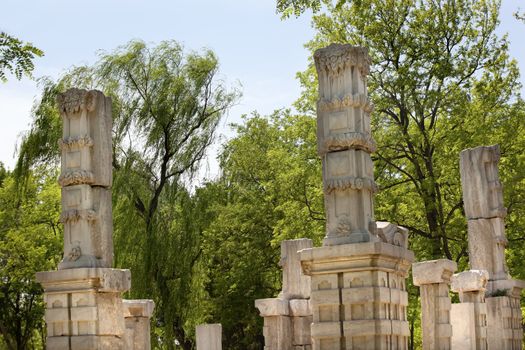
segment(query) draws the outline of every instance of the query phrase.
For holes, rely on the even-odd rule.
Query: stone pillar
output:
[[[525,282],[511,279],[508,273],[505,257],[505,249],[507,242],[505,231],[505,224],[506,208],[504,207],[502,185],[499,180],[498,167],[500,156],[499,146],[495,145],[463,150],[460,154],[460,167],[464,206],[468,224],[469,260],[472,269],[488,270],[489,278],[486,292],[488,341],[489,349],[493,350],[502,349],[522,349],[522,342],[523,332],[521,324],[522,320],[520,305],[520,293],[525,286]]]
[[[447,350],[451,349],[451,344],[452,328],[450,322],[450,317],[451,301],[449,295],[449,287],[451,276],[457,269],[457,264],[453,261],[445,259],[434,260],[416,263],[412,264],[413,284],[420,287],[422,341],[424,350]]]
[[[265,338],[265,350],[311,350],[311,342],[310,327],[312,320],[312,313],[310,305],[310,277],[302,274],[301,264],[299,258],[298,251],[312,247],[312,241],[308,239],[298,239],[296,240],[286,240],[281,243],[281,257],[280,264],[283,269],[283,279],[282,290],[277,298],[259,299],[255,301],[255,305],[264,319],[263,333]]]
[[[460,304],[452,304],[450,315],[453,333],[451,341],[453,349],[476,350],[485,350],[488,348],[487,339],[487,310],[485,302],[485,292],[489,273],[485,270],[469,270],[453,275],[451,281],[451,290],[459,294]]]
[[[326,236],[323,242],[323,247],[307,249],[299,252],[304,272],[311,277],[311,303],[313,314],[312,334],[313,348],[317,350],[358,349],[407,349],[409,330],[406,314],[408,299],[405,284],[408,270],[413,259],[413,253],[407,249],[407,230],[386,222],[378,223],[374,222],[373,197],[376,187],[373,176],[373,166],[370,154],[377,148],[371,136],[370,117],[373,108],[367,94],[367,77],[370,61],[366,48],[334,44],[316,51],[314,56],[319,82],[319,98],[317,106],[317,126],[318,152],[322,160],[326,218]]]
[[[197,350],[222,350],[222,324],[201,324],[196,327],[196,346]]]
[[[46,305],[47,349],[123,349],[125,329],[121,293],[130,289],[130,270],[112,269],[113,256],[111,186],[112,182],[111,109],[111,100],[98,91],[71,89],[57,97],[59,110],[63,120],[63,138],[59,141],[62,152],[62,167],[59,183],[62,187],[62,208],[61,221],[64,225],[64,256],[57,271],[39,272],[36,276],[38,281],[43,285]]]
[[[130,350],[151,350],[150,331],[150,318],[153,316],[154,304],[153,300],[147,300],[143,299],[141,300],[123,300],[125,327],[125,349]]]

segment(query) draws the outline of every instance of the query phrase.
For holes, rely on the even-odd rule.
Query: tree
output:
[[[180,214],[187,209],[178,205],[188,196],[184,186],[195,172],[209,145],[213,142],[216,128],[221,118],[240,95],[236,90],[230,90],[216,77],[219,66],[217,57],[209,49],[199,53],[185,54],[183,48],[175,41],[166,41],[152,48],[139,41],[133,41],[113,52],[104,54],[95,65],[76,68],[61,78],[58,83],[44,82],[43,100],[34,108],[35,119],[31,129],[22,142],[16,172],[21,176],[34,165],[57,158],[56,140],[61,130],[54,99],[58,93],[70,87],[99,88],[113,99],[113,157],[114,179],[113,194],[115,225],[114,234],[116,266],[131,267],[134,280],[132,296],[150,298],[153,292],[157,306],[156,321],[162,330],[161,346],[171,349],[178,343],[183,349],[191,349],[193,329],[188,320],[191,316],[188,291],[191,286],[195,263],[200,253],[198,246],[198,227],[184,225]],[[178,241],[185,243],[177,248],[170,244]],[[168,247],[173,247],[174,252],[167,252]]]
[[[43,52],[30,43],[25,43],[18,39],[4,32],[0,32],[0,80],[5,82],[7,81],[6,72],[13,74],[19,81],[23,74],[30,77],[32,72],[34,69],[34,65],[33,60],[37,57],[43,57]]]
[[[376,108],[373,116],[374,136],[378,140],[379,150],[376,154],[376,178],[383,191],[378,197],[377,216],[407,226],[416,238],[412,240],[414,247],[421,248],[420,257],[447,257],[458,261],[466,255],[465,232],[458,168],[458,154],[461,149],[484,143],[500,143],[505,157],[518,157],[522,137],[515,131],[522,128],[523,103],[519,95],[518,69],[515,61],[508,59],[508,41],[497,37],[494,31],[498,23],[499,2],[479,0],[420,2],[409,0],[398,2],[383,0],[340,1],[336,4],[326,1],[326,12],[314,16],[313,24],[317,31],[316,38],[306,45],[313,51],[332,42],[347,43],[369,47],[373,64],[369,80],[369,92]],[[297,105],[302,111],[313,113],[316,93],[315,74],[312,67],[307,71],[298,75],[306,90]]]
[[[42,287],[33,279],[37,271],[54,269],[60,260],[62,251],[62,233],[59,225],[60,199],[60,191],[56,181],[56,172],[49,172],[36,168],[29,176],[24,194],[20,195],[11,172],[6,174],[0,187],[0,335],[0,344],[11,350],[37,349],[42,348],[45,341],[45,335],[43,318],[44,314],[44,304],[42,298]]]
[[[206,293],[200,303],[206,304],[208,311],[204,321],[221,323],[223,327],[223,347],[234,350],[259,349],[265,344],[262,335],[262,319],[253,304],[255,299],[276,297],[281,288],[280,242],[285,239],[309,237],[319,244],[324,236],[324,213],[321,180],[321,164],[316,152],[315,119],[308,116],[293,115],[288,111],[278,111],[270,116],[253,115],[245,118],[242,123],[233,126],[236,136],[227,142],[220,154],[221,177],[196,190],[194,197],[206,209],[202,211],[204,226],[201,242],[203,252],[201,258],[205,280],[203,285]]]

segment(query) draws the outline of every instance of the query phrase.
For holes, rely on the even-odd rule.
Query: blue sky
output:
[[[226,122],[239,121],[241,115],[256,110],[263,114],[269,113],[276,109],[289,106],[299,96],[300,88],[295,78],[295,73],[306,68],[308,53],[302,46],[315,34],[310,27],[310,14],[283,22],[275,12],[275,0],[113,0],[92,0],[88,2],[78,2],[62,0],[3,0],[0,14],[0,29],[35,45],[45,51],[45,56],[37,60],[34,75],[56,77],[73,65],[95,63],[99,50],[110,51],[132,39],[141,39],[147,42],[157,43],[162,40],[174,39],[182,43],[189,50],[198,50],[205,47],[215,50],[221,62],[220,76],[231,85],[242,84],[243,96],[239,104],[231,110]],[[39,95],[36,82],[26,79],[19,81],[11,79],[7,84],[0,83],[0,160],[10,168],[14,166],[15,145],[21,133],[28,128],[33,101]],[[525,9],[525,0],[503,0],[499,34],[508,33],[511,43],[511,55],[519,61],[521,70],[525,75],[525,47],[523,39],[525,25],[512,18],[512,13],[520,6]],[[211,152],[208,175],[212,176],[216,168],[213,161],[216,146]],[[221,133],[226,137],[231,135],[226,125],[221,125]]]

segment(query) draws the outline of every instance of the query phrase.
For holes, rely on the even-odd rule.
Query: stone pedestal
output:
[[[38,272],[36,278],[44,287],[46,308],[45,317],[47,328],[47,348],[55,350],[86,349],[125,349],[124,344],[125,329],[121,293],[130,289],[130,270],[102,268],[78,268],[74,269],[44,272]]]
[[[222,324],[203,324],[196,327],[196,346],[197,350],[222,350]]]
[[[457,264],[453,261],[444,259],[420,262],[412,264],[413,284],[420,287],[421,307],[421,321],[423,350],[434,350],[434,349],[447,350],[451,349],[451,344],[452,328],[450,322],[450,317],[451,301],[449,295],[449,290],[450,278],[457,268]]]
[[[452,304],[450,315],[453,333],[451,341],[452,343],[452,349],[479,350],[485,350],[488,348],[487,339],[487,310],[485,300],[485,292],[489,273],[485,270],[470,270],[453,275],[451,281],[451,290],[455,292],[459,293],[460,304]]]
[[[520,304],[521,289],[525,288],[525,282],[520,280],[502,280],[500,281],[489,281],[487,294],[485,299],[487,310],[487,331],[488,347],[490,350],[495,349],[502,349],[517,350],[522,349],[523,334],[522,321],[522,316]]]
[[[408,295],[406,291],[405,279],[414,254],[405,248],[381,242],[363,243],[322,247],[303,250],[300,254],[304,272],[312,277],[312,285],[311,304],[313,313],[312,334],[313,348],[317,350],[360,349],[408,349],[409,326],[406,317],[406,309],[408,305]]]
[[[123,304],[125,324],[125,349],[130,350],[151,350],[150,331],[150,318],[153,316],[154,304],[153,300],[123,300]]]
[[[286,240],[281,243],[281,259],[280,264],[283,269],[283,287],[277,298],[259,299],[255,301],[255,305],[264,319],[263,333],[265,338],[265,350],[311,350],[310,326],[312,321],[312,311],[310,305],[310,277],[302,273],[298,251],[312,247],[312,241],[308,239],[299,239],[297,240]]]

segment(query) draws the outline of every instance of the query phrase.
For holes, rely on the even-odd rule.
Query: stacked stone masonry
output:
[[[281,257],[280,264],[283,269],[283,279],[282,290],[277,298],[259,299],[254,302],[264,320],[263,334],[265,339],[265,350],[311,350],[311,339],[310,328],[312,321],[312,313],[310,305],[310,277],[302,274],[298,251],[312,247],[312,241],[308,239],[299,239],[297,240],[286,240],[281,243]]]
[[[422,341],[424,350],[451,350],[452,327],[450,321],[451,301],[449,295],[449,289],[450,279],[452,275],[457,269],[457,264],[452,261],[444,259],[434,260],[414,263],[412,267],[413,280],[413,284],[420,287]]]
[[[484,350],[488,349],[487,336],[487,309],[485,301],[485,292],[488,279],[488,272],[485,270],[470,270],[453,275],[451,281],[451,290],[459,294],[460,303],[452,305],[451,314],[451,323],[453,331],[452,340],[452,349],[478,350]]]
[[[507,242],[505,231],[505,217],[507,212],[503,202],[502,184],[499,180],[498,167],[500,156],[499,146],[495,145],[463,150],[460,154],[460,167],[464,206],[468,224],[469,257],[471,268],[475,270],[487,270],[489,277],[485,294],[485,299],[487,311],[487,336],[489,349],[521,349],[523,335],[520,302],[520,294],[525,285],[523,281],[512,280],[508,273],[505,257],[505,249]]]
[[[125,350],[151,350],[150,333],[150,318],[153,316],[154,304],[153,300],[123,300],[125,325]]]

